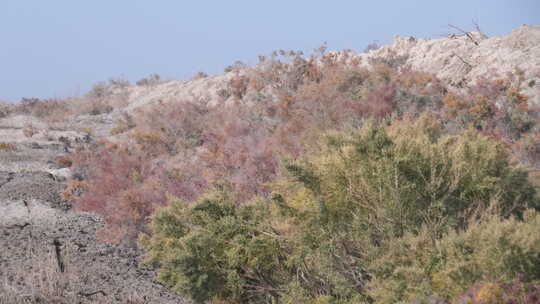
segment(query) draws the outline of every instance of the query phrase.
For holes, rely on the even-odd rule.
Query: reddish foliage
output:
[[[396,62],[377,62],[371,71],[361,67],[350,54],[323,54],[319,57],[302,58],[298,53],[281,52],[282,60],[275,54],[270,58],[264,58],[258,67],[237,69],[222,97],[234,96],[235,102],[225,105],[209,106],[204,101],[180,102],[163,102],[136,117],[136,126],[131,133],[132,142],[125,144],[102,143],[92,150],[80,152],[73,156],[73,166],[84,186],[84,193],[77,200],[81,209],[96,212],[104,216],[108,224],[104,232],[110,240],[118,240],[125,236],[132,241],[139,231],[145,231],[145,225],[154,208],[165,203],[169,194],[191,202],[209,188],[218,184],[228,184],[235,193],[238,202],[269,194],[268,184],[278,179],[280,159],[284,157],[296,158],[306,152],[316,148],[321,134],[331,130],[342,130],[359,127],[365,119],[374,118],[381,122],[391,117],[415,117],[426,111],[436,114],[452,132],[473,126],[485,133],[512,143],[532,130],[540,112],[527,105],[527,98],[509,81],[480,80],[475,86],[459,91],[446,87],[432,75],[397,66]],[[247,94],[253,89],[258,94]]]
[[[519,279],[517,279],[510,283],[504,283],[485,281],[479,282],[473,286],[466,292],[462,295],[456,303],[471,304],[496,303],[536,304],[540,302],[540,285],[525,282]]]

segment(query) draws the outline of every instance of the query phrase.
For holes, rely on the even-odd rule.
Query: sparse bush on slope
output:
[[[373,299],[371,278],[376,279],[392,266],[378,267],[379,256],[402,247],[392,247],[404,237],[424,235],[432,242],[452,242],[455,232],[464,230],[488,211],[495,217],[521,216],[525,208],[538,208],[534,188],[529,184],[525,172],[509,167],[507,154],[501,145],[473,131],[453,136],[445,135],[442,125],[428,116],[417,121],[396,123],[387,128],[369,124],[349,135],[338,134],[328,137],[322,151],[299,161],[285,162],[289,178],[273,186],[273,200],[257,200],[239,205],[232,190],[223,186],[217,195],[206,197],[193,204],[174,199],[169,207],[159,210],[152,220],[151,234],[142,238],[141,244],[149,251],[147,260],[160,268],[159,279],[176,290],[190,294],[199,303],[209,300],[239,303],[356,303]],[[510,280],[518,273],[528,275],[527,279],[536,279],[532,266],[523,268],[516,261],[529,254],[515,256],[510,264],[505,254],[491,256],[493,265],[506,265],[507,269],[486,267],[484,272],[476,272],[464,285],[492,270],[503,271]],[[535,252],[537,245],[517,241],[521,249],[531,253],[529,265],[536,265]],[[518,233],[519,237],[535,227],[531,223]],[[519,221],[510,219],[505,228]],[[530,211],[528,220],[537,213]]]
[[[138,86],[154,86],[162,83],[165,82],[161,77],[159,74],[158,74],[155,73],[148,76],[137,81],[136,84]]]

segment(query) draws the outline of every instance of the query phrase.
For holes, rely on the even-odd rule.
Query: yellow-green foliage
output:
[[[374,278],[370,284],[369,294],[379,303],[408,303],[418,300],[424,300],[434,295],[453,300],[479,280],[492,280],[502,282],[511,282],[519,276],[526,282],[540,283],[540,214],[532,209],[525,213],[523,222],[514,218],[503,219],[494,215],[484,222],[472,224],[465,232],[451,232],[439,240],[433,240],[425,235],[408,235],[379,250],[381,255],[370,264]],[[496,288],[497,284],[487,284],[477,291],[476,296],[482,298],[484,302],[478,300],[479,303],[499,303],[488,299],[501,298],[496,294],[503,291]]]
[[[428,226],[433,233],[440,233],[449,227],[462,228],[471,214],[485,210],[490,204],[497,202],[498,211],[503,215],[518,214],[526,207],[535,207],[534,189],[528,181],[526,172],[509,167],[507,153],[502,145],[485,137],[473,130],[457,136],[443,135],[443,127],[434,118],[424,117],[417,121],[396,123],[387,132],[384,128],[369,125],[352,135],[328,136],[326,148],[318,155],[303,161],[285,165],[293,177],[301,187],[291,191],[282,191],[289,205],[296,208],[298,196],[304,197],[303,191],[310,190],[311,199],[301,199],[307,209],[317,213],[317,207],[324,208],[327,217],[333,218],[340,229],[351,221],[379,238],[400,236],[409,231],[416,232],[423,226]]]
[[[15,151],[17,149],[15,145],[10,143],[6,143],[2,142],[1,144],[0,142],[0,151]]]
[[[278,296],[281,292],[278,287],[288,283],[286,279],[292,276],[284,263],[287,254],[281,246],[281,237],[267,224],[271,215],[265,204],[261,202],[239,206],[223,191],[218,191],[214,194],[209,195],[192,205],[178,200],[173,200],[170,206],[157,212],[152,221],[151,228],[153,233],[152,237],[142,236],[141,245],[150,251],[145,261],[161,266],[158,279],[177,291],[189,294],[198,304],[211,300],[218,301],[222,300],[228,303],[264,303]]]
[[[159,280],[179,291],[190,294],[197,303],[208,301],[236,303],[368,303],[372,297],[385,303],[416,298],[411,295],[455,295],[488,273],[513,278],[518,272],[536,278],[529,265],[537,262],[534,251],[537,245],[519,237],[533,232],[536,213],[530,211],[526,222],[520,226],[517,219],[502,220],[497,218],[521,217],[525,208],[536,208],[535,190],[528,180],[526,172],[509,166],[504,146],[473,131],[458,135],[445,135],[437,120],[426,116],[414,121],[398,122],[386,128],[369,123],[350,134],[327,135],[324,147],[316,154],[297,161],[284,161],[285,179],[275,185],[272,200],[257,200],[248,204],[238,204],[226,188],[193,204],[173,200],[169,207],[159,210],[152,220],[151,235],[143,238],[142,245],[149,251],[147,261],[159,267]],[[488,228],[473,223],[492,215],[498,222],[491,221]],[[515,233],[516,237],[510,236],[509,247],[496,243],[504,241],[503,236]],[[494,227],[501,229],[494,244],[490,234]],[[467,230],[471,222],[472,226],[464,235],[453,232]],[[443,249],[447,252],[443,257],[438,256]],[[399,269],[407,269],[402,276]]]

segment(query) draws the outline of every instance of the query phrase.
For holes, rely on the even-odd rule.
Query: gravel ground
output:
[[[58,139],[62,136],[73,139],[81,134],[72,131],[56,132],[54,136],[26,138],[19,128],[7,128],[3,119],[4,127],[0,129],[0,143],[9,144],[16,149],[0,150],[0,249],[0,303],[22,302],[32,298],[36,304],[41,296],[42,303],[189,303],[180,296],[170,292],[153,279],[155,273],[150,269],[139,266],[142,252],[136,249],[103,243],[97,240],[96,232],[102,224],[101,218],[93,214],[73,211],[69,204],[61,199],[61,193],[65,187],[69,169],[62,169],[54,162],[55,158],[66,153],[65,144]],[[95,126],[98,131],[108,126]]]

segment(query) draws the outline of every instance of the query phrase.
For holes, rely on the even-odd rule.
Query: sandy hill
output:
[[[353,53],[351,57],[359,59],[362,65],[369,66],[372,58],[396,61],[405,66],[435,74],[439,78],[458,88],[476,82],[480,77],[491,78],[505,78],[510,73],[522,73],[521,85],[529,96],[535,103],[540,104],[540,26],[524,26],[512,30],[510,34],[505,36],[488,38],[477,32],[473,32],[434,39],[424,39],[412,37],[396,37],[393,43],[367,53]],[[226,89],[228,81],[235,75],[234,71],[222,75],[187,81],[171,81],[151,87],[132,87],[129,91],[129,102],[128,111],[159,101],[178,100],[205,100],[211,103],[218,103],[220,90]],[[339,56],[345,52],[335,52]],[[265,68],[257,66],[253,68]]]

